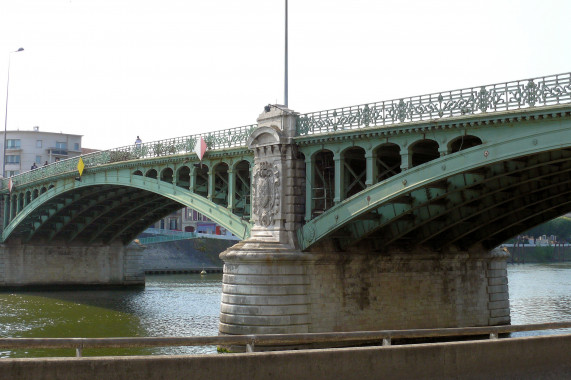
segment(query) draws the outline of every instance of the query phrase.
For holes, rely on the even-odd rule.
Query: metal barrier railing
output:
[[[390,346],[393,339],[430,338],[480,336],[489,335],[489,339],[499,339],[500,334],[518,332],[562,329],[571,328],[571,321],[536,324],[454,328],[370,331],[340,332],[293,334],[237,335],[192,337],[135,337],[113,338],[0,338],[0,348],[5,349],[28,348],[75,348],[77,357],[81,357],[84,349],[95,348],[128,348],[198,346],[229,346],[233,345],[246,346],[246,352],[254,352],[255,345],[272,346],[280,346],[303,345],[318,343],[341,344],[353,344],[378,342],[383,346]]]

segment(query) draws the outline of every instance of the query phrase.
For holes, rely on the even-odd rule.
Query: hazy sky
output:
[[[268,103],[283,103],[284,41],[284,0],[0,0],[0,93],[5,94],[9,52],[24,46],[25,51],[11,54],[8,129],[30,130],[37,125],[43,131],[83,134],[83,147],[104,149],[132,144],[138,134],[144,142],[252,124]],[[401,0],[289,0],[289,107],[301,113],[441,91],[560,73],[571,71],[571,0],[514,1],[504,0]],[[4,120],[4,95],[0,114]]]

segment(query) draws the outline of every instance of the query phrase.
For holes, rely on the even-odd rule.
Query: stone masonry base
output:
[[[220,323],[220,333],[228,334],[289,333],[459,327],[510,324],[506,263],[507,255],[501,251],[483,252],[457,252],[445,254],[426,251],[387,254],[347,253],[326,252],[320,253],[304,253],[279,245],[246,240],[222,253],[221,257],[225,263]]]
[[[0,287],[53,286],[115,286],[144,285],[144,273],[140,261],[142,248],[130,246],[126,247],[121,244],[98,246],[87,246],[67,245],[63,242],[25,244],[16,243],[0,245]]]

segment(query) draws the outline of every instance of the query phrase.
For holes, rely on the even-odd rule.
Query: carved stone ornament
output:
[[[253,176],[254,185],[252,190],[253,200],[253,212],[258,218],[258,222],[261,226],[266,227],[270,226],[274,220],[274,216],[279,208],[280,190],[279,186],[280,182],[279,177],[279,171],[276,165],[266,162],[261,162],[256,167]]]

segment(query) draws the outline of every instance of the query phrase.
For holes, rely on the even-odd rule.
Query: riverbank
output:
[[[524,246],[503,245],[510,255],[507,263],[548,263],[567,262],[571,262],[571,247],[567,246],[563,247],[559,246]]]

